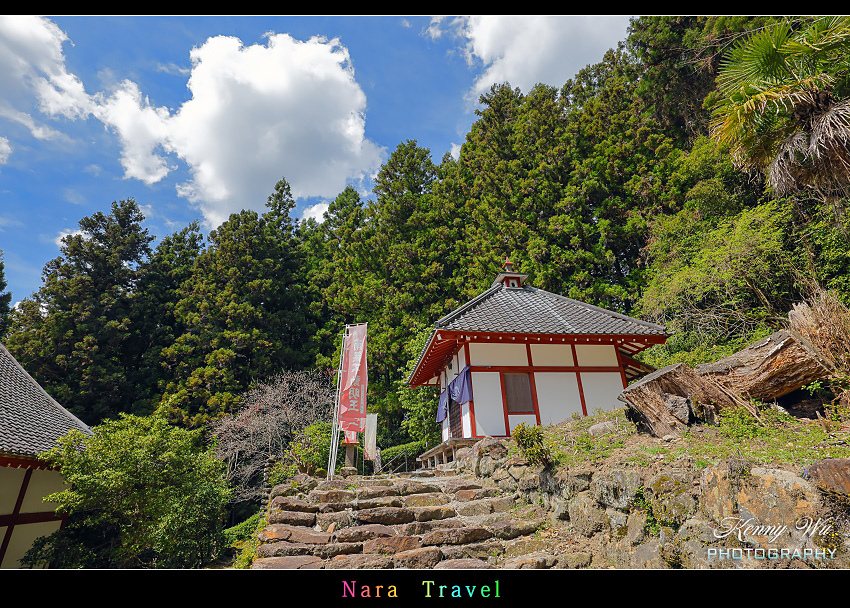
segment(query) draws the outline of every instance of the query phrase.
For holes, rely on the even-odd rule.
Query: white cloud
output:
[[[433,17],[427,33],[434,39],[447,32],[465,39],[464,53],[470,65],[483,65],[484,71],[476,80],[467,97],[469,102],[476,103],[480,94],[488,91],[492,85],[507,82],[526,93],[539,82],[559,87],[585,66],[600,62],[608,49],[616,47],[618,42],[625,39],[630,16],[585,15],[565,16],[490,15],[455,18],[447,21],[441,17]]]
[[[329,208],[329,203],[318,203],[313,205],[312,205],[305,208],[302,214],[302,219],[305,220],[312,218],[320,223],[324,221],[324,214]]]
[[[8,162],[8,160],[13,150],[11,145],[8,139],[4,137],[0,137],[0,164],[4,164]]]
[[[66,71],[62,46],[69,38],[51,21],[37,17],[0,17],[0,116],[27,126],[36,138],[60,137],[58,132],[41,124],[34,116],[38,111],[48,118],[94,116],[119,137],[122,149],[120,161],[126,177],[152,184],[162,180],[183,160],[192,178],[177,186],[177,192],[200,208],[209,227],[216,227],[232,213],[245,208],[262,209],[277,180],[286,177],[295,198],[311,196],[333,197],[351,180],[357,181],[377,171],[386,151],[365,137],[366,96],[356,80],[349,52],[338,40],[315,37],[303,42],[285,34],[268,34],[267,43],[245,46],[235,37],[215,36],[190,52],[192,66],[187,85],[192,95],[176,112],[151,103],[136,83],[125,79],[106,91],[88,95],[79,79]],[[163,67],[174,72],[175,65]]]
[[[61,247],[63,243],[63,239],[68,236],[77,235],[82,235],[84,234],[82,230],[72,230],[68,229],[66,230],[62,230],[53,240],[57,247]]]

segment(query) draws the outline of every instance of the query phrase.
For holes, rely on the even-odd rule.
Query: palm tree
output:
[[[721,63],[717,80],[717,90],[722,99],[713,110],[711,132],[717,142],[729,147],[737,167],[763,171],[775,195],[784,196],[806,189],[822,200],[833,203],[850,192],[850,17],[821,17],[807,20],[786,20],[752,34],[733,48]]]

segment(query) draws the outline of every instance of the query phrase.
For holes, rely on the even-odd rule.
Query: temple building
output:
[[[25,371],[4,346],[0,343],[0,568],[18,568],[20,559],[38,537],[51,534],[62,525],[62,518],[55,514],[55,504],[43,502],[42,497],[67,488],[61,475],[37,456],[55,445],[57,439],[73,428],[90,435],[90,428],[51,398],[33,378]]]
[[[507,438],[518,424],[541,425],[555,424],[578,414],[583,416],[622,407],[617,397],[630,381],[651,372],[652,368],[633,359],[635,354],[653,345],[666,342],[667,334],[663,326],[643,321],[526,285],[526,275],[514,271],[512,263],[507,261],[488,290],[437,321],[408,381],[410,386],[431,386],[439,389],[440,397],[436,421],[442,424],[443,445],[423,455],[425,460],[452,452],[452,448],[486,436]]]

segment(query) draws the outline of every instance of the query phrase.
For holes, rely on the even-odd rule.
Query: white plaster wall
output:
[[[461,405],[462,432],[464,438],[469,438],[473,436],[472,429],[470,412],[469,403]]]
[[[470,365],[527,366],[528,362],[527,353],[525,344],[480,343],[470,343]]]
[[[610,345],[576,344],[576,353],[579,366],[618,366],[618,361],[614,345]]]
[[[625,406],[617,398],[624,388],[621,374],[617,372],[581,372],[582,387],[588,414],[593,415],[597,409],[608,411]]]
[[[18,525],[14,527],[6,553],[0,566],[4,569],[11,568],[20,568],[19,560],[32,545],[36,538],[48,535],[59,529],[61,522],[55,521],[53,522],[47,522]],[[5,529],[3,531],[5,535]]]
[[[463,369],[466,365],[467,364],[466,359],[465,348],[461,347],[457,355],[459,363],[459,369]]]
[[[22,468],[0,467],[0,515],[12,514],[15,506],[26,470]]]
[[[441,435],[442,437],[442,441],[444,441],[448,440],[449,436],[449,432],[448,417],[443,421],[442,426],[442,431]]]
[[[556,424],[570,418],[574,412],[582,415],[581,401],[578,389],[578,384],[576,374],[572,372],[536,372],[534,375],[541,425]]]
[[[524,422],[529,426],[537,426],[537,422],[535,414],[523,414],[517,415],[509,414],[509,422],[511,434],[517,425]]]
[[[535,367],[540,366],[570,366],[574,365],[571,345],[567,344],[531,344],[532,362]]]
[[[494,436],[502,436],[506,435],[500,379],[500,374],[496,372],[473,372],[471,375],[476,425],[476,435],[481,436],[487,435]],[[472,361],[476,360],[471,356]]]
[[[21,513],[52,511],[57,507],[56,503],[48,502],[43,502],[42,498],[49,494],[65,490],[69,487],[60,473],[56,471],[46,470],[34,470],[29,482],[26,495],[22,503],[21,509]]]

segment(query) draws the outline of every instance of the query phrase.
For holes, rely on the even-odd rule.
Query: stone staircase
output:
[[[268,507],[268,526],[259,533],[260,543],[252,569],[343,569],[432,568],[437,569],[582,567],[572,552],[567,560],[556,547],[559,539],[548,528],[548,519],[542,508],[523,502],[521,493],[506,493],[490,482],[450,470],[438,470],[409,474],[368,477],[355,476],[326,482],[302,474],[272,489]]]

